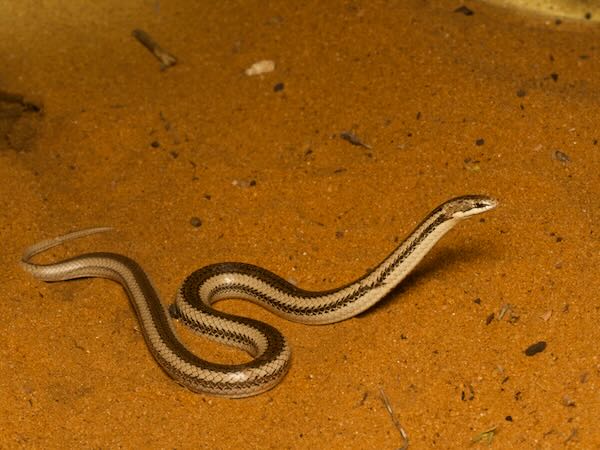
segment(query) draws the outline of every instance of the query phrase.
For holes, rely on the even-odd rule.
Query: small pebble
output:
[[[565,163],[570,162],[570,157],[565,153],[560,150],[555,150],[554,155],[554,159],[558,160],[557,161]]]
[[[240,188],[244,188],[255,187],[257,183],[255,179],[248,180],[244,180],[236,179],[232,181],[232,185]]]
[[[459,7],[454,10],[455,13],[461,13],[465,15],[466,16],[471,16],[475,13],[472,10],[467,7],[463,5]]]
[[[480,171],[480,164],[479,166],[480,161],[478,160],[472,160],[474,159],[468,157],[464,159],[464,168],[472,172],[476,172]]]
[[[262,60],[257,62],[256,62],[251,66],[244,71],[247,76],[253,76],[271,72],[275,69],[275,62],[271,60]]]
[[[194,227],[198,228],[199,227],[202,225],[202,221],[200,218],[196,217],[192,217],[190,220],[190,224]]]
[[[542,352],[546,349],[547,343],[544,341],[540,341],[536,343],[529,346],[524,352],[526,356],[533,356],[537,354],[538,353]]]
[[[178,319],[181,317],[180,311],[179,310],[175,304],[174,303],[169,305],[168,309],[170,317],[177,320]]]
[[[562,405],[568,407],[575,407],[576,405],[575,401],[567,394],[566,394],[562,397],[561,401]]]

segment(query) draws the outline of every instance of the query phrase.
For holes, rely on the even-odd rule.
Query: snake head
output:
[[[452,199],[443,204],[441,207],[446,216],[450,218],[462,219],[494,209],[498,204],[497,200],[488,196],[480,195],[468,195]]]

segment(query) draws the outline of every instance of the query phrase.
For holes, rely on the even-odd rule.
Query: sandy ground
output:
[[[563,18],[578,19],[588,21],[600,21],[600,4],[595,0],[487,0],[488,2],[508,7],[514,7],[525,11],[552,16],[555,18]]]
[[[459,3],[418,1],[260,2],[132,1],[70,2],[24,0],[0,3],[0,90],[21,96],[0,101],[0,229],[3,245],[0,314],[0,428],[2,448],[399,448],[402,440],[381,398],[382,389],[415,449],[485,447],[487,437],[495,448],[600,448],[600,391],[598,267],[600,260],[600,123],[600,30],[595,23],[533,16],[473,2],[455,13]],[[350,281],[378,263],[433,207],[452,196],[486,192],[502,202],[495,211],[464,223],[444,238],[400,289],[367,314],[335,325],[314,327],[290,323],[243,301],[228,301],[222,308],[269,322],[286,334],[294,350],[293,367],[280,385],[263,395],[239,401],[190,393],[165,375],[149,354],[124,291],[114,282],[98,279],[49,284],[33,279],[17,264],[24,248],[39,240],[94,225],[111,225],[117,231],[74,242],[39,259],[43,262],[92,250],[118,251],[134,258],[147,270],[168,303],[186,274],[206,264],[233,259],[261,265],[307,288],[325,289]],[[146,31],[179,60],[167,70],[130,35],[136,27]],[[242,354],[202,341],[196,347],[205,358],[226,363],[245,360]],[[249,78],[243,70],[262,58],[276,61],[274,72]],[[353,145],[339,136],[351,131],[371,148]],[[546,349],[527,357],[526,348],[543,340]]]

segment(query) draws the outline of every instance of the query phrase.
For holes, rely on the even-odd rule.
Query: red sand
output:
[[[473,16],[455,12],[457,2],[269,2],[65,2],[28,0],[0,6],[0,88],[44,105],[42,114],[2,102],[0,162],[0,227],[3,240],[0,321],[0,428],[2,448],[397,448],[402,441],[379,395],[383,388],[414,449],[465,448],[480,434],[493,428],[495,448],[600,448],[599,275],[600,141],[600,29],[590,22],[570,22],[519,14],[473,2]],[[188,392],[164,375],[147,350],[123,290],[115,282],[95,280],[48,284],[32,279],[17,264],[23,248],[41,239],[92,225],[112,225],[118,232],[82,240],[49,252],[44,261],[92,250],[120,251],[136,259],[149,272],[168,303],[183,277],[204,264],[235,259],[267,267],[307,288],[329,288],[345,283],[379,262],[430,209],[451,196],[484,192],[500,199],[499,209],[463,224],[446,237],[393,296],[363,316],[330,326],[314,327],[292,324],[244,302],[228,302],[224,309],[264,320],[281,329],[295,351],[291,371],[279,386],[264,395],[233,401]],[[144,29],[180,60],[176,66],[160,72],[158,61],[130,35],[134,28]],[[202,341],[196,349],[205,357],[224,362],[244,360],[244,355]],[[276,61],[275,72],[248,78],[243,70],[262,58]],[[338,135],[349,130],[373,148],[353,146]],[[540,340],[548,346],[532,358],[523,351]],[[194,216],[202,220],[200,228],[189,224]]]

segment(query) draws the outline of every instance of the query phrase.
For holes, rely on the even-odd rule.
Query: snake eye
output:
[[[485,198],[483,199],[477,200],[474,207],[482,212],[493,209],[497,206],[498,201],[492,198]]]
[[[496,200],[490,197],[478,195],[471,195],[469,196],[459,197],[446,203],[447,207],[446,212],[450,217],[463,218],[482,213],[495,208],[497,204]]]

